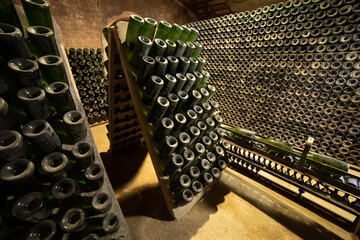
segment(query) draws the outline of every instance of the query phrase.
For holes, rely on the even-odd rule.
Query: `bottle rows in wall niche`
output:
[[[104,64],[102,60],[102,50],[99,48],[96,49],[92,48],[69,48],[67,52],[71,68],[76,84],[89,124],[92,124],[108,120],[108,80],[104,73]]]
[[[108,211],[113,206],[111,194],[103,191],[104,169],[94,157],[94,148],[90,142],[86,141],[87,131],[86,115],[81,110],[76,108],[69,86],[69,79],[56,42],[52,20],[47,1],[22,0],[22,4],[30,27],[23,30],[12,1],[6,0],[0,6],[0,118],[0,179],[1,191],[0,195],[2,223],[1,235],[5,239],[31,239],[35,238],[52,239],[80,239],[92,233],[96,239],[113,233],[119,229],[120,223],[119,217]]]
[[[299,1],[295,0],[264,7],[250,12],[238,13],[188,24],[186,25],[201,30],[197,41],[204,46],[200,56],[208,61],[204,69],[211,74],[209,83],[219,89],[214,96],[214,100],[218,101],[226,123],[256,130],[262,135],[284,141],[299,147],[303,147],[308,136],[316,138],[311,150],[354,164],[359,164],[359,132],[360,86],[359,81],[360,67],[359,62],[360,38],[360,4],[353,0],[315,1]]]
[[[239,146],[229,142],[223,141],[222,146],[228,151],[230,166],[236,170],[245,170],[255,174],[260,170],[259,166],[268,170],[273,173],[279,174],[291,181],[304,186],[312,191],[319,192],[326,194],[329,198],[340,202],[352,208],[356,206],[359,202],[359,197],[353,194],[346,193],[338,186],[336,187],[330,187],[321,180],[313,178],[312,176],[303,174],[302,172],[290,166],[273,161],[271,158],[262,156],[256,152],[251,151],[244,146]],[[345,173],[340,174],[326,170],[323,174],[355,189],[359,189],[359,178],[351,174]],[[311,171],[319,172],[319,166],[316,165],[316,162],[331,163],[335,166],[340,166],[344,162],[338,162],[334,159],[314,154],[309,154],[307,158],[314,161],[310,163],[307,159],[304,164],[303,167]],[[299,162],[300,157],[295,154],[291,155],[284,154],[286,155],[281,155],[286,162],[291,163]],[[347,194],[347,197],[340,197],[346,195]],[[261,144],[260,147],[262,149]]]
[[[164,175],[169,176],[170,180],[167,186],[172,193],[172,205],[181,206],[191,202],[194,196],[204,191],[205,187],[216,179],[220,178],[221,172],[227,165],[227,159],[222,148],[217,144],[224,134],[222,130],[218,127],[223,121],[217,110],[219,105],[210,99],[216,91],[213,86],[206,83],[210,77],[209,73],[203,70],[206,61],[199,56],[203,46],[195,41],[198,34],[198,30],[161,21],[156,29],[157,23],[154,19],[131,16],[129,22],[126,38],[127,54],[131,68],[141,92],[142,103],[146,106],[144,111],[148,121],[153,127],[154,131],[151,133],[157,146],[155,150],[159,155],[161,167]]]

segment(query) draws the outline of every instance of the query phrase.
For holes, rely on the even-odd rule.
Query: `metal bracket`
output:
[[[309,137],[307,140],[306,144],[302,153],[300,160],[298,164],[297,169],[301,171],[303,167],[303,165],[305,162],[307,156],[314,141],[314,138],[313,137]]]

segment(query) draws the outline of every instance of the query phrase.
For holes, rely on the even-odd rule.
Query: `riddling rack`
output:
[[[170,189],[170,185],[171,175],[166,174],[164,171],[164,159],[161,159],[159,155],[159,149],[161,149],[162,143],[160,142],[156,142],[153,138],[153,134],[156,129],[154,125],[148,123],[147,114],[149,111],[149,107],[142,103],[140,92],[142,91],[138,85],[130,69],[131,69],[126,52],[126,45],[120,36],[127,28],[127,22],[120,21],[109,28],[109,55],[113,56],[119,55],[122,68],[122,73],[125,78],[135,111],[141,130],[143,136],[153,164],[167,207],[172,217],[177,219],[185,215],[189,211],[190,211],[194,204],[201,199],[208,190],[217,182],[221,172],[217,172],[217,180],[214,176],[214,181],[204,187],[203,191],[193,196],[192,201],[184,205],[177,205],[174,201],[174,194]],[[110,61],[109,62],[109,74],[113,74],[116,70],[121,71],[117,67],[112,70],[111,65],[117,65]],[[176,174],[183,173],[179,168]],[[109,85],[112,85],[110,76],[110,81]],[[113,110],[109,109],[111,113]]]

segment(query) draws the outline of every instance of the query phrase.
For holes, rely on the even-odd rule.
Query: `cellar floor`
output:
[[[167,211],[150,157],[144,145],[139,145],[113,156],[108,152],[109,142],[106,135],[107,131],[105,124],[96,126],[91,128],[94,137],[116,195],[124,214],[134,240],[159,239],[185,240],[190,239],[202,240],[215,239],[275,239],[279,240],[292,239],[360,239],[326,219],[276,192],[253,180],[230,169],[224,172],[221,179],[201,202],[197,203],[189,213],[179,220],[173,220]],[[340,209],[338,214],[344,214]],[[350,220],[353,216],[347,216]]]

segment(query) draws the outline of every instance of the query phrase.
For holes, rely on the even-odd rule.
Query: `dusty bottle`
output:
[[[39,74],[39,67],[37,63],[29,59],[23,58],[16,58],[18,59],[13,59],[8,62],[8,66],[10,69],[16,81],[16,83],[19,88],[30,87],[41,87],[42,85],[42,81]]]
[[[54,82],[45,87],[46,94],[52,104],[60,115],[62,115],[69,111],[75,110],[75,105],[72,99],[69,87],[66,83],[62,82]]]
[[[59,57],[54,55],[47,55],[39,58],[39,64],[41,72],[41,74],[46,83],[49,84],[55,82],[63,82],[67,84],[68,84],[68,82],[62,58]]]
[[[126,41],[127,47],[131,50],[133,50],[137,41],[137,39],[140,33],[141,29],[144,24],[144,18],[143,20],[140,16],[132,15],[130,17],[126,35]]]
[[[160,21],[159,23],[155,37],[156,38],[157,38],[161,39],[165,41],[167,39],[167,35],[168,35],[171,29],[171,24],[167,23],[169,22],[164,21]]]
[[[53,30],[49,28],[41,26],[33,26],[28,28],[27,29],[27,33],[34,49],[35,50],[35,54],[39,59],[41,56],[50,55],[59,55],[59,53],[58,49]]]
[[[32,119],[41,119],[45,120],[49,118],[51,116],[51,112],[50,105],[46,97],[45,92],[43,89],[36,87],[28,87],[22,89],[18,91],[17,96],[18,98],[22,103],[25,107],[28,116]]]
[[[10,61],[11,59],[18,58],[31,58],[31,55],[28,47],[23,36],[22,32],[17,28],[15,26],[3,23],[0,23],[0,54],[5,61]]]
[[[79,111],[74,110],[68,112],[63,115],[63,120],[64,122],[67,135],[72,142],[74,143],[85,140],[85,139],[87,132],[86,122],[86,118],[85,114]]]
[[[16,160],[21,158],[25,158],[29,157],[29,150],[21,134],[15,131],[11,130],[1,130],[0,133],[0,159],[4,162],[8,162]]]
[[[50,11],[49,4],[46,0],[22,0],[22,4],[28,21],[30,26],[44,26],[53,30],[54,30],[52,19]]]

